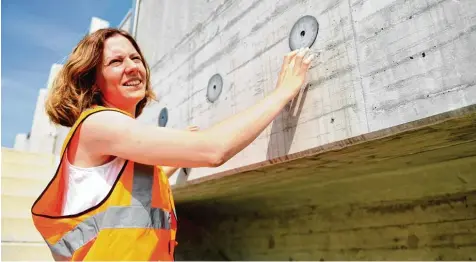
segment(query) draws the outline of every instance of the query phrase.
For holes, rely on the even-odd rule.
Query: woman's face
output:
[[[122,35],[116,35],[106,39],[104,45],[102,63],[98,66],[97,71],[96,85],[100,88],[105,105],[113,106],[133,114],[135,110],[137,103],[142,100],[145,96],[146,85],[147,81],[146,76],[146,70],[141,57],[130,41]]]

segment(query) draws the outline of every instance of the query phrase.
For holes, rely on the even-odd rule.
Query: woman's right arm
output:
[[[112,155],[117,156],[137,162],[152,165],[160,165],[182,167],[215,167],[223,164],[251,143],[271,122],[275,118],[288,102],[298,94],[304,82],[312,57],[304,58],[308,49],[298,52],[291,52],[285,57],[276,88],[273,92],[256,104],[245,110],[203,131],[193,132],[164,128],[143,124],[138,121],[120,113],[112,111],[105,111],[94,114],[87,118],[81,126],[81,139],[89,152],[97,156]]]

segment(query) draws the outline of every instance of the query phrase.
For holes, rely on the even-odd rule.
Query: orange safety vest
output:
[[[105,110],[119,111],[130,116],[129,114],[118,109],[95,107],[82,113],[70,131],[64,142],[61,155],[61,161],[54,176],[45,189],[34,203],[31,210],[34,224],[45,240],[55,258],[63,260],[146,260],[174,260],[174,250],[177,243],[175,240],[177,225],[174,203],[168,179],[160,167],[140,164],[132,161],[126,161],[108,195],[97,205],[77,214],[62,216],[63,200],[65,191],[66,149],[78,126],[90,115]]]

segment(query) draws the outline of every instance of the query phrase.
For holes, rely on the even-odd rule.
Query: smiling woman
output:
[[[227,161],[250,144],[300,91],[307,73],[312,57],[305,57],[309,49],[293,51],[285,56],[276,89],[255,105],[203,131],[193,128],[186,130],[175,130],[153,125],[145,125],[136,120],[146,105],[154,96],[150,84],[150,71],[137,43],[127,32],[114,29],[101,29],[85,37],[76,47],[56,79],[46,103],[47,112],[53,122],[71,128],[63,144],[60,164],[52,180],[32,206],[34,224],[49,246],[56,260],[172,260],[176,243],[177,218],[167,174],[179,167],[216,167]]]
[[[103,29],[82,39],[73,52],[63,69],[55,80],[54,86],[46,104],[46,111],[54,123],[69,127],[73,126],[80,114],[87,109],[93,106],[110,106],[123,109],[122,105],[115,105],[115,103],[129,103],[128,112],[136,117],[140,115],[147,102],[155,98],[150,85],[150,72],[139,47],[133,38],[126,32],[114,29]],[[137,80],[141,83],[134,88],[121,88],[125,84],[130,85],[132,80]],[[116,99],[125,95],[124,99]],[[141,98],[136,102],[137,98]]]

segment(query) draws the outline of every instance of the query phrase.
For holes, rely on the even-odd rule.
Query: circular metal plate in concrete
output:
[[[158,125],[161,127],[165,127],[168,121],[168,112],[167,108],[164,107],[160,112],[158,120]]]
[[[319,29],[319,24],[316,18],[312,16],[307,15],[302,17],[296,22],[291,30],[289,38],[289,46],[292,51],[301,48],[311,47],[315,41],[317,37]]]
[[[210,79],[208,83],[207,92],[207,100],[210,102],[215,102],[221,94],[223,86],[223,80],[220,74],[214,74]]]

